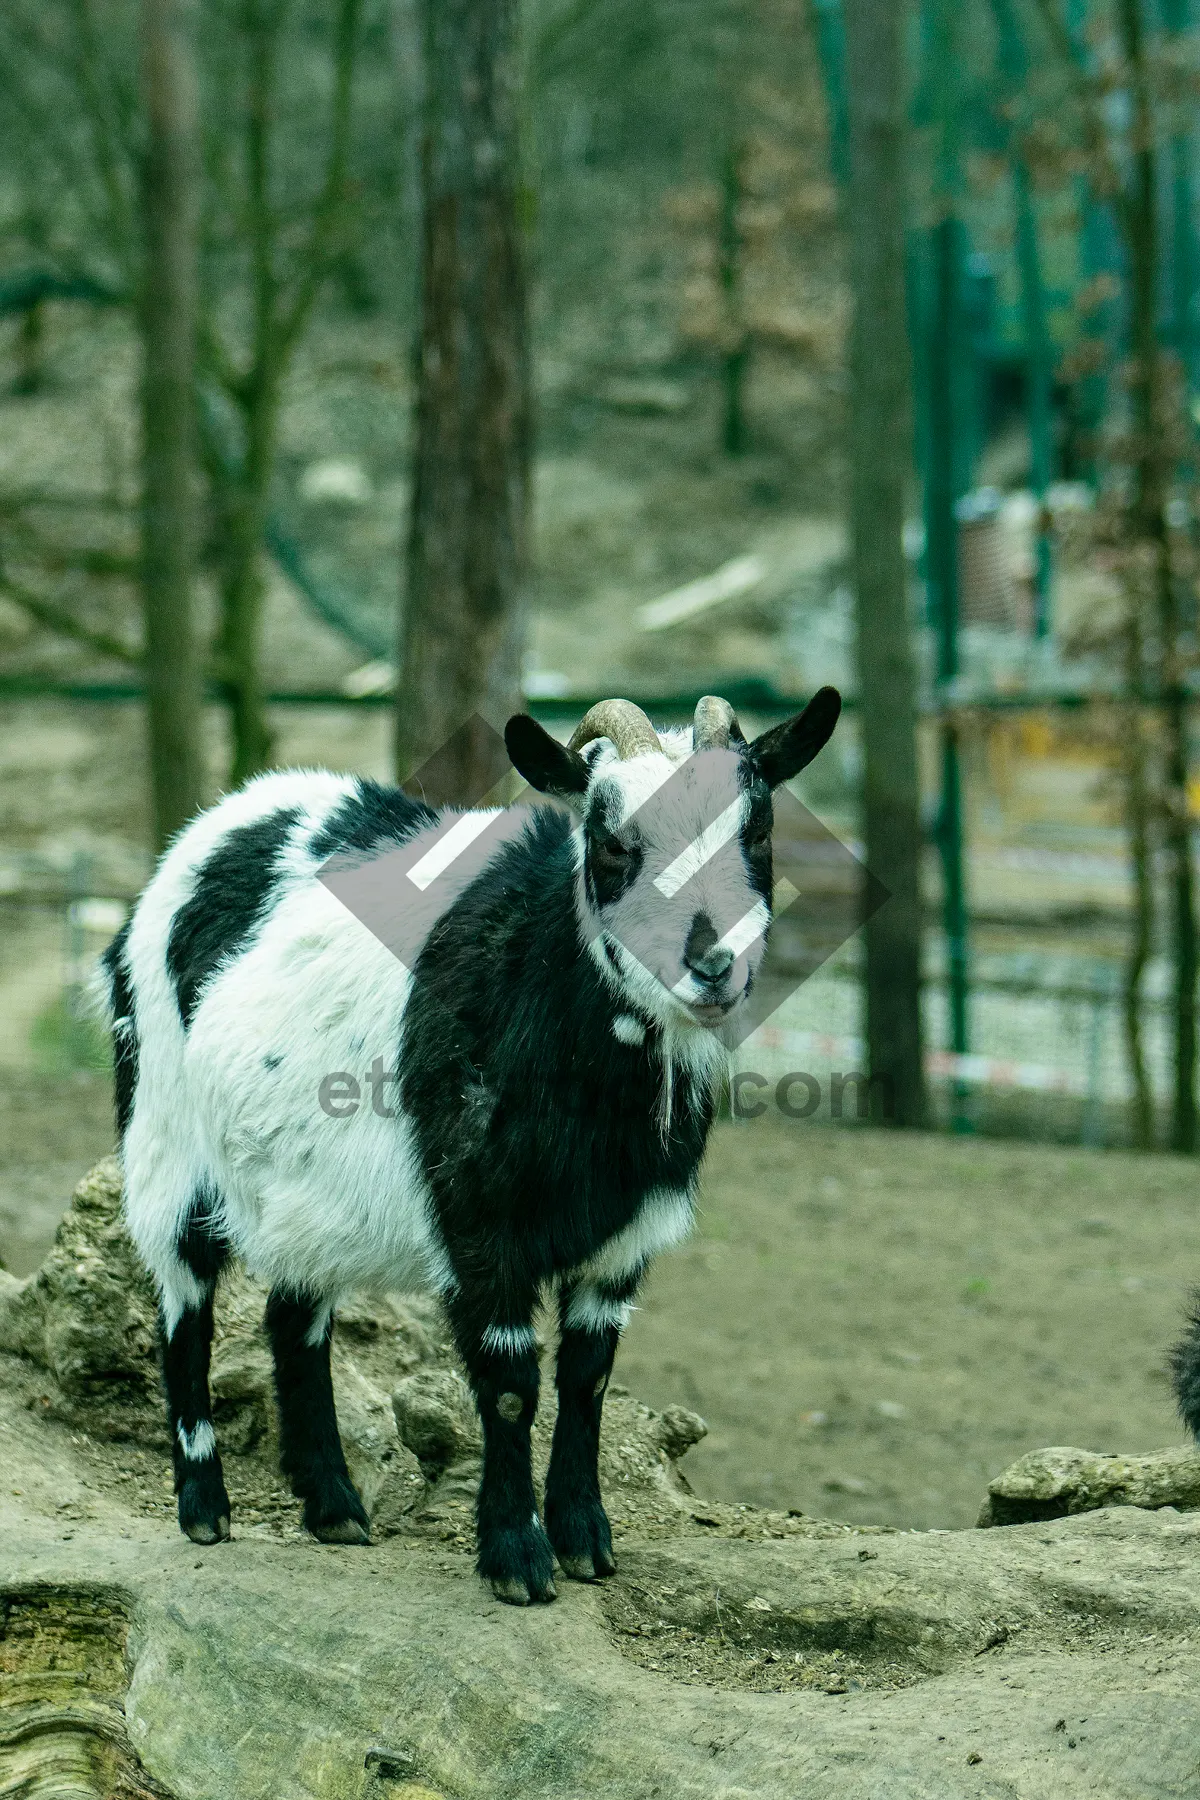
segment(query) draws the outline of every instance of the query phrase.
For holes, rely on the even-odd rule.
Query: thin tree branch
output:
[[[52,573],[74,572],[84,574],[99,580],[131,581],[138,576],[141,567],[140,556],[99,548],[76,548],[54,544],[24,522],[16,522],[15,538],[18,545],[20,560],[35,560],[39,566]]]
[[[89,0],[70,0],[77,28],[73,36],[75,48],[70,64],[74,77],[74,84],[90,127],[100,179],[107,198],[115,243],[124,259],[131,256],[134,239],[132,208],[126,181],[122,177],[122,158],[118,152],[106,104],[103,84],[96,77],[103,60],[94,27]]]
[[[64,636],[82,644],[104,657],[118,660],[128,665],[140,667],[143,661],[141,652],[133,649],[122,640],[108,633],[86,626],[68,610],[35,594],[5,574],[0,573],[0,592],[19,607],[37,623],[58,636]]]
[[[343,206],[349,153],[353,88],[362,0],[340,0],[335,39],[335,69],[330,121],[329,155],[324,183],[315,210],[311,234],[303,257],[300,285],[280,324],[278,357],[284,363],[303,329],[317,295],[327,275]]]
[[[556,55],[571,34],[597,11],[605,0],[574,0],[548,22],[535,39],[530,59],[531,73],[537,81],[544,80],[549,72]]]
[[[57,126],[54,108],[35,99],[28,85],[12,78],[14,72],[10,64],[7,99],[26,120],[29,142],[38,144],[39,155],[57,164],[60,175],[79,208],[86,225],[100,243],[105,244],[120,262],[122,258],[119,246],[114,243],[111,217],[87,196],[94,187],[93,174],[75,152],[67,134]],[[44,173],[38,173],[35,185],[44,193],[46,185]]]
[[[198,353],[201,364],[226,393],[240,406],[246,401],[247,377],[238,367],[222,340],[211,311],[207,305],[202,312],[198,328]]]
[[[250,74],[245,146],[249,208],[248,220],[252,271],[253,352],[247,387],[262,381],[271,359],[278,287],[275,266],[276,223],[272,212],[270,186],[270,162],[277,41],[281,17],[280,9],[268,0],[247,0],[243,12],[243,29],[249,41]]]
[[[1085,90],[1090,90],[1090,82],[1086,62],[1060,11],[1056,0],[1033,0],[1034,7],[1060,59],[1068,66],[1078,87]]]
[[[1102,182],[1093,184],[1098,197],[1112,205],[1119,217],[1123,231],[1130,227],[1132,201],[1126,190],[1101,108],[1098,86],[1079,48],[1059,12],[1054,0],[1033,0],[1034,7],[1065,71],[1082,115],[1085,149],[1102,170]]]

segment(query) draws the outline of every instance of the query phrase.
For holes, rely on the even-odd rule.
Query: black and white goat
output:
[[[481,1413],[485,1450],[477,1513],[479,1570],[503,1601],[550,1600],[555,1556],[568,1576],[592,1579],[615,1568],[596,1467],[601,1408],[620,1332],[650,1257],[686,1234],[726,1049],[721,1028],[752,986],[771,913],[773,789],[808,764],[832,734],[841,701],[824,688],[801,714],[747,744],[727,702],[701,700],[692,729],[658,732],[629,701],[596,706],[564,747],[524,714],[509,721],[505,739],[514,765],[535,788],[564,802],[482,815],[435,811],[397,789],[321,772],[268,773],[222,801],[177,837],[106,958],[128,1226],[160,1289],[162,1356],[182,1530],[200,1544],[228,1538],[230,1511],[211,1416],[208,1380],[214,1286],[230,1254],[271,1286],[265,1321],[275,1359],[283,1461],[311,1533],[327,1542],[365,1543],[369,1524],[341,1454],[330,1377],[331,1313],[344,1291],[434,1289],[441,1295]],[[402,848],[413,886],[435,900],[403,962],[335,896],[326,873],[351,861],[382,876]],[[540,1392],[534,1313],[545,1290],[558,1293],[557,1414],[541,1525],[531,1473],[530,1432]],[[334,1075],[373,1068],[372,1105],[318,1105]],[[417,880],[416,852],[439,879]]]

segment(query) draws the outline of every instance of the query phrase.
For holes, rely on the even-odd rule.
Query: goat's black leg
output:
[[[330,1370],[332,1319],[329,1308],[315,1301],[274,1288],[267,1301],[266,1322],[274,1357],[281,1436],[281,1465],[296,1495],[304,1500],[303,1521],[306,1530],[324,1542],[359,1545],[369,1543],[369,1524],[362,1502],[350,1478],[339,1437]]]
[[[556,1370],[558,1409],[545,1491],[545,1527],[564,1573],[573,1579],[591,1580],[615,1573],[610,1525],[602,1503],[598,1471],[599,1434],[604,1397],[633,1286],[618,1291],[589,1285],[564,1288],[560,1298],[560,1338]]]
[[[198,1306],[187,1306],[170,1330],[160,1310],[160,1348],[172,1440],[179,1523],[182,1531],[195,1542],[209,1545],[229,1538],[231,1510],[213,1428],[208,1381],[213,1323],[212,1293],[210,1289]]]
[[[499,1324],[483,1296],[455,1296],[448,1304],[455,1335],[468,1372],[481,1419],[484,1441],[483,1470],[477,1502],[477,1568],[499,1599],[515,1605],[555,1599],[552,1549],[539,1520],[532,1475],[530,1435],[538,1404],[540,1378],[536,1337],[531,1324],[533,1298],[515,1319],[510,1302]]]
[[[159,1316],[159,1340],[181,1530],[196,1543],[212,1544],[229,1538],[231,1509],[216,1444],[209,1387],[214,1295],[217,1280],[228,1254],[228,1244],[214,1220],[215,1200],[202,1190],[193,1197],[184,1216],[176,1246],[176,1259],[162,1274]]]

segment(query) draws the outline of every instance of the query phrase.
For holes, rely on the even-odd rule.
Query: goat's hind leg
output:
[[[274,1356],[281,1435],[281,1464],[295,1494],[304,1501],[303,1524],[320,1541],[352,1545],[369,1543],[369,1521],[347,1469],[338,1430],[331,1375],[332,1314],[329,1305],[276,1288],[269,1296],[265,1318]]]
[[[182,1531],[195,1543],[212,1544],[229,1538],[231,1509],[216,1444],[209,1387],[209,1373],[213,1324],[213,1300],[217,1279],[228,1254],[228,1244],[211,1219],[211,1203],[201,1197],[193,1201],[179,1234],[174,1265],[160,1272],[160,1346],[169,1425],[172,1439],[179,1521]]]

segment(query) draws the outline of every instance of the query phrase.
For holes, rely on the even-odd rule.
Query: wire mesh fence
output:
[[[967,885],[971,908],[969,1052],[951,1055],[944,940],[939,928],[938,859],[928,853],[924,1006],[927,1069],[936,1117],[982,1130],[1111,1146],[1129,1142],[1132,1086],[1125,1043],[1122,995],[1129,923],[1130,877],[1110,746],[1085,715],[977,712],[966,738]],[[77,816],[69,830],[46,832],[35,846],[0,832],[0,902],[4,923],[0,968],[0,1060],[32,1069],[103,1066],[104,1045],[87,993],[95,960],[124,917],[150,868],[148,855],[109,819],[88,836]],[[783,1077],[807,1075],[783,1095],[791,1116],[854,1123],[867,1108],[860,940],[854,937],[797,989],[739,1052],[736,1071],[761,1077],[765,1087],[745,1086],[747,1107],[766,1097],[773,1107]],[[1172,1076],[1170,967],[1160,944],[1141,981],[1139,1011],[1151,1084],[1160,1110],[1168,1107]],[[291,708],[301,760],[328,758],[349,766],[365,751],[359,723],[369,717],[382,745],[378,709]],[[858,753],[852,716],[841,730],[838,756],[804,799],[854,849]],[[85,789],[91,770],[113,753],[88,737],[90,723],[119,710],[136,737],[135,708],[72,707],[72,728],[82,734],[77,780]]]

